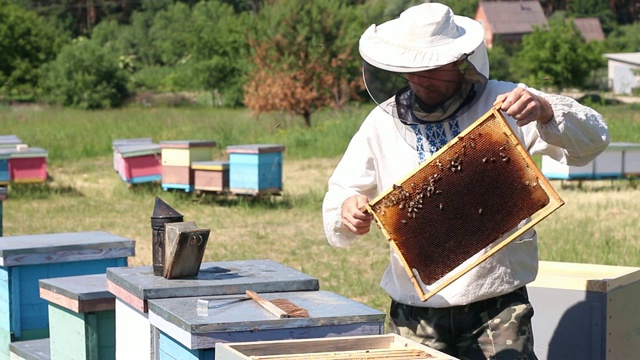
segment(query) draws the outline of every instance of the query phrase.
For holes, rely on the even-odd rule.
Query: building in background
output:
[[[614,94],[620,94],[631,95],[634,89],[638,88],[640,81],[640,52],[635,52],[631,53],[605,53],[603,56],[608,59],[608,76],[609,86],[612,90]]]

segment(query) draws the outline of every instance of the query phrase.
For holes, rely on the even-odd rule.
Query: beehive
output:
[[[282,191],[283,156],[284,146],[276,144],[249,144],[247,145],[237,145],[229,146],[225,149],[229,155],[229,187],[231,192],[235,194],[257,195],[260,194],[280,194]]]
[[[191,297],[242,294],[248,289],[261,293],[291,291],[309,291],[318,290],[319,284],[317,279],[271,260],[240,260],[238,261],[208,262],[202,263],[196,277],[184,279],[169,279],[154,275],[153,268],[149,266],[111,268],[106,270],[107,289],[116,296],[116,359],[133,359],[147,360],[156,359],[157,347],[162,335],[155,325],[150,324],[148,301],[152,300]],[[173,357],[177,359],[188,359],[188,357]],[[183,307],[187,307],[183,301]]]
[[[106,290],[106,280],[105,273],[91,275],[69,276],[39,280],[40,297],[48,301],[49,330],[50,338],[50,353],[52,358],[62,358],[70,360],[103,359],[115,359],[115,296]]]
[[[228,190],[229,186],[229,161],[200,161],[198,162],[193,162],[192,167],[194,174],[194,186],[196,191],[211,191],[220,192]]]
[[[224,342],[268,341],[273,340],[338,337],[354,335],[379,335],[384,333],[384,313],[356,301],[328,291],[305,291],[262,292],[260,295],[267,300],[284,299],[308,311],[308,317],[280,318],[271,313],[245,295],[227,295],[203,298],[193,297],[149,300],[149,320],[160,332],[158,354],[159,359],[197,360],[214,358],[217,344]],[[208,300],[208,308],[198,308],[198,300]]]
[[[47,181],[47,159],[48,153],[45,149],[33,147],[22,147],[11,152],[9,160],[9,177],[11,182],[18,183],[39,183]]]
[[[118,148],[122,146],[141,145],[152,144],[153,142],[151,138],[130,138],[128,139],[116,139],[112,141],[113,161],[114,171],[118,173],[118,163],[120,156],[119,150]]]
[[[632,177],[640,175],[640,143],[611,142],[605,150],[594,159],[585,165],[581,166],[568,165],[559,162],[547,156],[542,156],[542,173],[549,179],[572,180],[614,179],[619,178]]]
[[[563,204],[561,199],[541,173],[500,112],[492,109],[419,167],[401,182],[369,203],[368,208],[396,252],[401,255],[405,269],[411,278],[418,293],[424,301],[485,260]],[[524,220],[533,216],[532,221],[503,239],[505,235]],[[467,261],[490,245],[492,247],[472,261]]]
[[[386,334],[382,335],[354,336],[326,338],[265,341],[254,342],[220,343],[216,344],[215,360],[314,360],[354,360],[395,359],[402,360],[425,359],[441,359],[454,360],[455,358],[414,341],[395,334]]]
[[[541,261],[537,278],[527,286],[530,301],[536,312],[532,320],[533,333],[535,334],[535,352],[539,360],[554,359],[597,359],[610,360],[638,358],[640,351],[640,304],[637,300],[640,295],[640,267],[618,266],[584,263],[569,263],[546,261]]]
[[[39,279],[104,273],[109,268],[126,267],[129,256],[135,255],[135,241],[127,238],[100,231],[87,232],[26,235],[3,237],[0,243],[0,312],[0,359],[8,359],[10,354],[9,344],[14,341],[21,341],[49,337],[48,302],[39,296]]]
[[[161,149],[159,144],[140,144],[136,145],[123,145],[116,147],[117,154],[116,159],[117,172],[124,181],[129,184],[136,184],[148,182],[162,181]]]

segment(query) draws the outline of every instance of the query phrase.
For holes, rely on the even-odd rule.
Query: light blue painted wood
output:
[[[162,179],[162,175],[147,175],[149,176],[144,176],[134,177],[127,179],[120,177],[126,182],[132,184],[137,184],[151,182],[161,181]]]
[[[48,337],[49,329],[47,301],[39,297],[39,279],[105,273],[107,268],[127,266],[127,257],[134,255],[135,241],[103,232],[86,232],[82,233],[50,234],[4,237],[0,243],[0,316],[0,359],[8,359],[10,342]]]
[[[111,310],[95,312],[77,313],[55,304],[49,304],[50,331],[50,344],[51,358],[56,359],[79,360],[92,360],[97,359],[104,360],[115,359],[115,311]]]
[[[135,240],[115,235],[102,231],[93,231],[91,232],[59,233],[51,234],[24,235],[4,237],[0,243],[0,266],[19,266],[39,264],[94,260],[110,258],[124,258],[135,255]]]
[[[8,158],[9,157],[5,158],[0,157],[0,183],[8,183],[10,182],[10,178],[8,162]]]
[[[164,191],[167,191],[171,189],[183,190],[186,192],[191,192],[195,189],[193,185],[181,184],[174,184],[162,183],[162,187]]]
[[[10,319],[10,303],[11,305],[10,296],[10,285],[9,268],[0,267],[0,328],[8,332],[9,332],[11,328]]]
[[[215,349],[199,350],[190,350],[167,335],[160,331],[158,344],[159,350],[158,354],[159,356],[159,360],[214,360],[215,356]]]
[[[278,152],[271,152],[267,153],[250,154],[242,153],[229,153],[229,187],[232,189],[245,189],[260,190],[273,188],[278,189],[282,189],[282,153]]]

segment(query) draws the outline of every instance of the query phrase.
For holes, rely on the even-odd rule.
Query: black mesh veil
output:
[[[432,71],[424,71],[417,73],[405,73],[383,70],[363,61],[363,77],[365,85],[370,96],[383,110],[405,124],[420,124],[441,122],[473,105],[480,96],[486,85],[487,81],[487,76],[477,69],[466,55],[460,62],[459,66],[448,66],[439,70],[442,75],[443,70],[456,73],[447,74],[447,80],[435,77]],[[460,84],[459,88],[450,96],[445,96],[442,87],[450,86],[454,82]],[[437,100],[434,104],[434,99],[444,99],[441,101]]]

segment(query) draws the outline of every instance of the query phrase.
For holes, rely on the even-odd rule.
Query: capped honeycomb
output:
[[[368,206],[378,225],[393,244],[405,262],[406,269],[420,293],[426,293],[415,276],[425,285],[431,285],[444,278],[465,261],[506,235],[522,221],[541,211],[546,215],[560,206],[562,202],[520,143],[499,111],[493,109],[486,114],[401,182],[371,202]],[[536,222],[531,222],[519,234]],[[456,275],[452,281],[463,274]],[[506,242],[513,241],[507,237]]]

